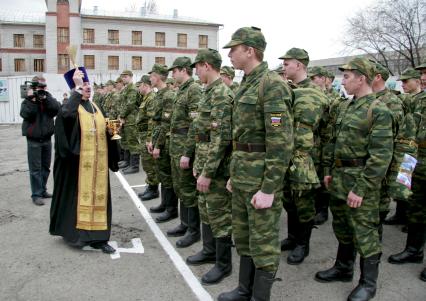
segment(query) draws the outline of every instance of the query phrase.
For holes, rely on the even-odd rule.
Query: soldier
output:
[[[287,82],[288,80],[286,75],[285,74],[285,70],[283,66],[283,64],[280,64],[274,71],[278,73],[283,80]]]
[[[412,179],[412,195],[408,202],[407,215],[407,219],[408,231],[405,249],[400,253],[392,255],[388,258],[388,262],[393,264],[416,263],[422,263],[424,255],[424,246],[426,234],[426,208],[425,204],[426,196],[425,188],[426,182],[426,92],[423,91],[415,95],[415,99],[413,113],[416,124],[416,140],[418,147],[417,162]],[[423,81],[426,78],[426,62],[415,68],[421,72]],[[426,268],[420,275],[421,280],[426,281]]]
[[[147,146],[151,141],[153,124],[152,120],[154,116],[155,104],[155,93],[152,89],[149,75],[143,75],[139,83],[139,92],[142,97],[142,100],[139,109],[137,124],[139,137],[138,138],[140,147],[142,167],[146,174],[146,178],[145,181],[148,186],[143,193],[139,193],[138,197],[143,201],[154,199],[159,196],[158,186],[159,182],[154,160],[148,150]]]
[[[122,147],[130,153],[129,162],[129,166],[122,170],[123,174],[131,174],[139,172],[139,163],[140,159],[139,152],[139,144],[137,138],[138,136],[136,122],[140,102],[134,85],[132,81],[133,77],[133,73],[129,70],[125,70],[121,73],[121,77],[125,86],[120,94],[120,101],[122,105],[120,112],[120,119],[122,123],[121,135],[122,137],[121,141]]]
[[[232,143],[232,132],[231,128],[232,104],[233,93],[223,81],[220,75],[221,57],[217,50],[209,49],[200,49],[192,66],[196,68],[196,72],[202,83],[207,85],[198,109],[199,114],[194,121],[194,131],[196,135],[196,148],[193,172],[197,179],[198,203],[202,224],[203,242],[203,249],[196,254],[187,258],[187,264],[198,265],[215,261],[215,266],[200,278],[203,284],[215,284],[231,274],[232,268],[232,254],[231,249],[232,243],[231,234],[232,230],[231,221],[231,195],[226,189],[226,183],[229,178],[229,165]]]
[[[327,71],[326,80],[326,95],[330,97],[329,98],[333,100],[336,99],[341,99],[341,95],[334,89],[332,84],[333,84],[335,77],[335,76],[331,71]]]
[[[173,111],[173,103],[176,95],[173,90],[169,89],[166,84],[167,76],[169,72],[166,65],[155,63],[149,73],[151,86],[158,89],[154,102],[153,128],[151,138],[147,145],[148,152],[154,157],[159,181],[161,184],[161,203],[157,206],[151,207],[149,212],[156,213],[162,213],[154,219],[156,222],[161,223],[177,217],[177,204],[178,200],[175,192],[173,188],[173,184],[171,170],[171,159],[169,154],[170,136],[170,122]]]
[[[289,163],[293,149],[293,118],[291,108],[293,100],[291,89],[274,71],[270,72],[263,58],[266,42],[261,30],[255,27],[242,27],[234,33],[231,40],[224,48],[230,48],[229,57],[234,67],[245,72],[237,94],[234,99],[233,116],[233,151],[230,166],[230,178],[226,188],[232,192],[232,229],[237,251],[240,256],[239,285],[233,290],[219,295],[218,301],[235,300],[270,300],[271,289],[280,260],[279,230],[282,207],[282,194],[284,175]]]
[[[168,231],[168,235],[175,236],[184,234],[184,236],[176,242],[176,246],[180,248],[187,247],[200,240],[200,219],[198,207],[196,187],[196,180],[193,175],[192,169],[195,151],[195,138],[189,130],[193,125],[193,121],[197,114],[198,105],[201,99],[202,88],[196,83],[192,77],[193,67],[192,69],[190,57],[177,57],[169,69],[179,87],[173,107],[173,113],[171,121],[170,154],[172,161],[173,186],[180,200],[181,216],[181,224],[177,227]],[[185,231],[185,225],[187,226]]]
[[[239,84],[233,81],[233,80],[235,76],[235,71],[233,67],[227,66],[223,66],[220,71],[220,74],[223,81],[234,93],[235,94],[239,87]]]
[[[325,150],[325,172],[324,183],[331,193],[330,206],[333,216],[333,229],[339,244],[336,261],[332,268],[324,271],[316,272],[315,279],[320,282],[352,281],[354,263],[357,250],[360,254],[361,275],[358,285],[349,295],[348,300],[369,300],[375,296],[381,251],[381,246],[377,227],[379,220],[380,187],[392,158],[393,145],[392,116],[386,105],[376,99],[371,87],[375,74],[375,67],[365,58],[356,58],[339,68],[343,73],[343,84],[348,94],[354,95],[353,99],[340,106],[335,126],[332,140]]]
[[[291,250],[287,258],[289,264],[300,264],[309,253],[309,246],[315,212],[315,195],[321,184],[316,170],[320,168],[320,151],[316,142],[319,138],[320,124],[329,105],[328,99],[322,91],[311,82],[307,75],[307,66],[309,62],[309,55],[304,49],[292,48],[284,55],[280,57],[284,62],[287,77],[298,87],[294,89],[295,99],[293,106],[295,147],[291,161],[291,165],[286,176],[286,184],[284,192],[284,207],[287,212],[288,220],[288,238],[281,243],[281,250]]]
[[[419,71],[412,68],[406,68],[402,73],[399,79],[402,83],[402,87],[405,93],[410,95],[404,95],[403,99],[405,107],[407,112],[413,112],[415,108],[422,91],[421,84],[421,75]]]
[[[177,90],[177,88],[175,80],[172,78],[168,78],[166,81],[167,86],[171,89],[175,91]]]

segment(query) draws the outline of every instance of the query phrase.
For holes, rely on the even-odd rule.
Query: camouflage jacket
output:
[[[234,92],[234,94],[236,93],[239,88],[239,84],[237,82],[233,82],[229,88]]]
[[[105,101],[104,102],[104,109],[107,116],[108,117],[110,117],[111,109],[112,108],[113,94],[112,92],[107,92],[104,97]]]
[[[111,99],[110,116],[109,118],[112,119],[118,119],[120,114],[121,106],[122,108],[120,93],[121,95],[121,91],[114,91],[113,93],[112,91]]]
[[[426,92],[424,91],[416,95],[416,104],[413,115],[416,125],[416,140],[418,147],[418,152],[417,159],[418,161],[414,173],[415,176],[423,180],[426,180]]]
[[[196,146],[194,166],[195,173],[211,178],[221,175],[229,176],[229,161],[231,153],[232,131],[232,105],[233,93],[223,82],[220,78],[207,86],[198,108],[198,114],[194,121],[194,127],[196,142]]]
[[[93,101],[100,109],[101,107],[101,110],[105,111],[104,104],[104,96],[102,94],[95,92],[93,96]]]
[[[394,129],[393,127],[394,133],[394,137],[396,137],[400,125],[404,116],[404,112],[403,105],[402,101],[393,93],[388,89],[386,87],[384,90],[374,93],[376,94],[376,98],[382,102],[388,107],[392,114]]]
[[[121,91],[120,95],[121,101],[120,99],[121,104],[120,117],[126,120],[125,126],[135,126],[138,113],[139,105],[139,100],[137,91],[133,83],[128,83],[122,91]]]
[[[158,91],[153,102],[154,102],[154,114],[152,119],[154,123],[153,125],[152,136],[151,140],[155,148],[159,149],[163,148],[166,142],[166,138],[170,135],[170,123],[173,111],[173,103],[175,99],[176,95],[173,90],[166,86],[166,87]]]
[[[337,198],[345,200],[350,190],[361,197],[368,196],[374,198],[379,196],[380,188],[392,158],[393,146],[392,114],[384,103],[379,102],[375,105],[372,105],[377,96],[373,93],[357,99],[349,100],[339,106],[336,122],[333,128],[333,137],[330,144],[325,148],[324,161],[326,168],[325,175],[330,175],[330,167],[333,179],[330,190]],[[371,110],[372,118],[368,117],[370,106],[372,106]]]
[[[188,131],[192,126],[193,121],[197,114],[198,105],[201,99],[202,94],[202,90],[199,84],[196,83],[193,78],[191,78],[180,85],[173,106],[173,114],[171,118],[170,152],[170,156],[179,157],[184,155],[188,157],[193,157],[195,149],[195,137],[188,134],[192,131]]]
[[[284,182],[284,176],[293,152],[293,116],[291,107],[294,97],[291,88],[274,72],[269,72],[267,63],[263,62],[254,68],[250,74],[245,75],[234,99],[233,116],[233,137],[234,149],[232,155],[230,170],[232,185],[239,189],[252,191],[257,189],[269,194],[282,190]],[[239,145],[248,149],[257,146],[258,151],[246,151],[237,149]],[[263,89],[258,87],[263,83]]]
[[[142,96],[142,100],[139,107],[138,120],[137,122],[138,126],[138,131],[140,132],[141,136],[148,137],[151,139],[153,127],[153,123],[152,119],[154,115],[155,111],[155,97],[156,95],[154,91],[152,91],[146,95]]]

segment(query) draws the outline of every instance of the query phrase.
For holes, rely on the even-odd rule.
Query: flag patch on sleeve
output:
[[[271,116],[271,126],[276,127],[281,126],[282,122],[282,114],[280,113],[272,113]]]

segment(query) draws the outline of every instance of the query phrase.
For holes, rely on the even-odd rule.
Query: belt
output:
[[[301,122],[296,122],[295,125],[296,128],[303,128],[312,130],[313,128],[312,126]]]
[[[233,142],[233,150],[247,152],[266,152],[266,148],[265,144],[257,143],[241,143],[234,141]]]
[[[176,134],[186,135],[188,132],[189,128],[172,128],[171,131],[171,133]]]
[[[366,159],[336,159],[335,162],[335,167],[357,167],[364,166],[366,162]]]
[[[195,141],[198,142],[210,142],[210,135],[208,134],[198,134],[196,135],[195,136]]]
[[[412,140],[401,139],[397,139],[396,141],[397,143],[406,144],[410,146],[414,146],[417,147],[421,145],[421,142],[420,145],[416,145],[418,144],[414,141]],[[426,147],[426,142],[424,142],[424,147]]]

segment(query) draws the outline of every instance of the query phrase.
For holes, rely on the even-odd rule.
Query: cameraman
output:
[[[22,130],[22,135],[27,137],[27,144],[28,160],[30,176],[31,190],[32,192],[31,197],[34,204],[39,206],[44,205],[43,198],[50,198],[52,195],[46,191],[46,184],[50,173],[51,155],[52,150],[51,137],[54,132],[54,118],[57,114],[61,104],[55,100],[49,92],[46,91],[46,84],[40,79],[35,77],[31,83],[31,87],[28,88],[27,96],[23,101],[21,105],[20,115],[23,119]]]

